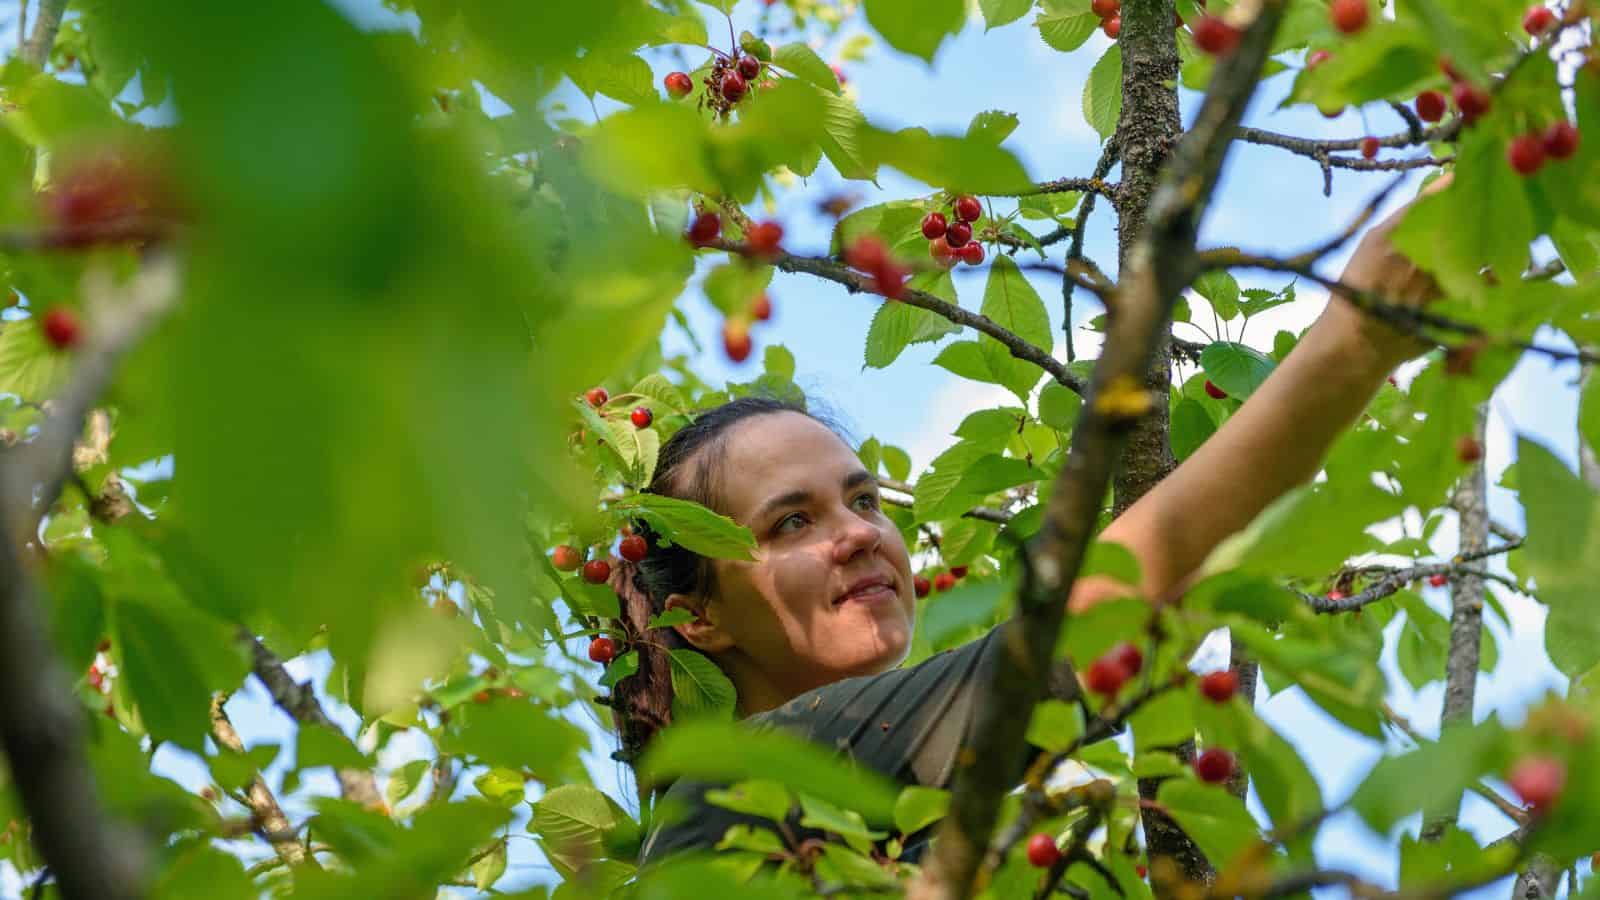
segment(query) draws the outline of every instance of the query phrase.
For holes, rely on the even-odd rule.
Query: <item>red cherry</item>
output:
[[[642,406],[634,409],[630,415],[630,419],[632,423],[636,428],[641,429],[647,428],[653,423],[653,411],[648,407]]]
[[[1332,53],[1325,49],[1319,49],[1309,53],[1306,59],[1306,66],[1307,70],[1314,69],[1323,63],[1332,58]]]
[[[1114,655],[1108,654],[1095,660],[1088,668],[1085,674],[1085,684],[1091,692],[1103,695],[1108,698],[1117,694],[1131,675]]]
[[[720,84],[720,89],[724,98],[731,103],[736,102],[746,94],[748,88],[748,84],[744,76],[734,70],[724,75]]]
[[[956,578],[949,572],[941,572],[934,578],[934,586],[937,591],[942,592],[948,591],[956,585]]]
[[[1433,587],[1443,587],[1447,585],[1448,581],[1448,576],[1442,573],[1429,576],[1428,583]]]
[[[973,241],[960,248],[960,254],[963,260],[968,264],[974,266],[981,264],[984,260],[985,256],[985,252],[981,244]]]
[[[772,305],[769,295],[765,292],[761,292],[752,302],[749,309],[750,316],[757,321],[769,321],[772,316]]]
[[[1330,6],[1330,18],[1335,28],[1347,35],[1352,35],[1362,30],[1368,23],[1370,12],[1367,0],[1334,0]]]
[[[54,245],[70,248],[86,247],[102,241],[146,240],[156,237],[158,230],[154,222],[139,220],[173,214],[172,204],[154,169],[138,164],[122,153],[105,152],[65,166],[50,188],[39,195],[44,213],[60,227],[52,237]]]
[[[958,219],[969,223],[978,220],[982,214],[982,205],[976,197],[968,195],[957,197],[954,204],[954,210]]]
[[[1237,674],[1231,670],[1223,670],[1209,673],[1201,678],[1200,687],[1202,695],[1212,702],[1220,704],[1225,703],[1233,697],[1238,690],[1239,682]]]
[[[1465,121],[1470,124],[1488,112],[1491,105],[1491,98],[1487,92],[1467,82],[1459,81],[1452,87],[1452,96]]]
[[[1532,756],[1520,760],[1508,775],[1507,781],[1519,798],[1536,813],[1545,813],[1560,797],[1566,784],[1566,768],[1561,760],[1547,756]]]
[[[1092,0],[1091,5],[1091,9],[1096,15],[1102,19],[1106,19],[1120,14],[1120,0]]]
[[[956,264],[960,251],[951,247],[947,239],[942,235],[929,242],[929,254],[941,268],[948,269]]]
[[[1394,375],[1390,374],[1392,375],[1387,376],[1387,381],[1390,385],[1394,387],[1399,388],[1399,384]]]
[[[1194,27],[1194,36],[1197,47],[1206,53],[1215,56],[1225,55],[1233,50],[1240,38],[1240,32],[1233,26],[1214,16],[1203,15]]]
[[[1370,160],[1375,159],[1379,152],[1381,146],[1379,140],[1375,137],[1364,137],[1360,143],[1360,151],[1363,158]]]
[[[557,570],[569,572],[577,570],[583,563],[583,553],[576,548],[569,545],[560,545],[555,548],[552,557],[552,564]]]
[[[1415,105],[1417,114],[1420,119],[1427,122],[1436,122],[1441,120],[1445,114],[1447,107],[1447,102],[1444,96],[1437,91],[1425,90],[1417,96]]]
[[[1543,34],[1556,24],[1556,17],[1554,11],[1541,4],[1529,7],[1524,16],[1522,24],[1527,33],[1536,37]]]
[[[585,397],[587,401],[593,407],[598,408],[604,405],[609,399],[608,393],[601,387],[596,386],[585,393]]]
[[[749,357],[753,348],[753,343],[747,328],[743,323],[731,319],[725,321],[723,329],[724,350],[728,358],[735,363],[741,363]]]
[[[957,580],[964,578],[968,573],[970,567],[964,566],[952,566],[949,571]]]
[[[967,222],[958,220],[950,223],[947,228],[945,238],[951,248],[960,248],[969,242],[972,237],[972,228]]]
[[[782,225],[776,222],[768,221],[754,224],[746,234],[747,243],[751,251],[763,256],[773,255],[781,251],[780,245],[784,232]]]
[[[648,555],[648,542],[640,535],[629,535],[621,540],[619,546],[619,555],[625,560],[636,563],[641,561]]]
[[[1541,136],[1534,134],[1524,134],[1513,139],[1507,147],[1506,155],[1508,162],[1515,171],[1524,176],[1529,176],[1535,173],[1542,167],[1545,157],[1545,149]]]
[[[905,287],[905,280],[909,273],[907,269],[890,260],[885,260],[872,274],[872,289],[888,299],[895,300],[903,296]]]
[[[1483,458],[1483,447],[1472,435],[1462,435],[1457,442],[1456,447],[1458,459],[1465,464],[1475,463]]]
[[[612,638],[605,636],[600,636],[593,639],[588,649],[588,656],[592,661],[602,664],[608,664],[615,658],[615,643]]]
[[[831,63],[830,68],[841,86],[845,85],[849,82],[846,74],[842,68],[838,63]]]
[[[1347,599],[1349,595],[1341,590],[1335,589],[1328,593],[1328,599],[1335,601]]]
[[[90,687],[97,691],[101,690],[103,683],[104,675],[98,668],[91,666],[87,673],[87,681]]]
[[[1102,21],[1101,29],[1108,37],[1114,40],[1118,38],[1120,34],[1120,14],[1109,18]]]
[[[1144,659],[1142,653],[1134,644],[1127,642],[1121,642],[1113,647],[1107,654],[1114,657],[1127,673],[1129,677],[1137,675],[1142,669]]]
[[[888,258],[888,248],[879,236],[868,234],[855,239],[845,250],[844,257],[847,264],[861,271],[871,273],[876,272]]]
[[[1207,395],[1217,400],[1226,399],[1229,395],[1224,391],[1208,379],[1205,381],[1204,388]]]
[[[71,349],[78,344],[81,334],[81,328],[77,316],[70,309],[55,307],[46,312],[42,319],[42,331],[47,341],[57,350]]]
[[[1542,139],[1545,152],[1551,159],[1566,160],[1573,156],[1577,150],[1580,142],[1580,133],[1574,125],[1563,119],[1554,123],[1544,132]]]
[[[704,212],[696,216],[689,227],[688,236],[691,243],[702,246],[717,238],[720,232],[720,218],[716,213]]]
[[[1463,81],[1458,71],[1455,67],[1452,60],[1446,56],[1441,56],[1438,61],[1438,65],[1442,73],[1453,83]]]
[[[586,582],[597,585],[606,583],[610,576],[610,565],[607,560],[597,559],[585,563],[582,568],[582,577]]]
[[[488,703],[492,698],[492,693],[488,690],[479,690],[472,697],[473,702],[480,705]]]
[[[1141,879],[1146,878],[1148,870],[1146,866],[1142,864],[1136,864],[1135,868],[1136,876]]]
[[[913,580],[915,593],[916,597],[921,598],[926,597],[931,592],[932,586],[931,582],[924,576],[920,575],[916,575]]]
[[[931,211],[921,221],[921,232],[926,239],[933,240],[944,235],[948,224],[945,216],[941,212]]]
[[[668,73],[664,80],[664,85],[667,92],[673,99],[682,99],[691,93],[693,89],[693,83],[690,77],[686,73],[679,71]]]
[[[1226,750],[1218,748],[1210,748],[1198,755],[1194,763],[1195,771],[1202,781],[1213,784],[1225,783],[1232,777],[1236,769],[1236,761],[1234,755]]]
[[[759,77],[762,66],[760,60],[751,55],[744,55],[739,60],[737,65],[740,74],[747,80],[753,80]]]
[[[1042,868],[1049,868],[1053,866],[1059,861],[1061,854],[1054,839],[1047,834],[1041,833],[1032,836],[1027,845],[1027,856],[1030,864],[1035,867]]]

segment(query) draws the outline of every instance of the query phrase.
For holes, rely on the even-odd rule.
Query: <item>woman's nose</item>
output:
[[[842,564],[847,562],[859,553],[875,549],[882,539],[882,535],[876,526],[851,512],[844,520],[836,540],[835,549],[836,561]]]

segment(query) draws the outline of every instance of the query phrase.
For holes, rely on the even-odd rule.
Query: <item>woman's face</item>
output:
[[[728,433],[718,479],[720,511],[752,530],[758,545],[752,562],[716,560],[711,615],[732,640],[732,649],[718,654],[737,682],[741,673],[760,677],[787,698],[842,678],[885,671],[902,661],[908,649],[913,630],[914,598],[908,551],[895,524],[881,511],[877,481],[861,464],[856,454],[828,428],[804,415],[788,412],[758,416],[741,422]]]

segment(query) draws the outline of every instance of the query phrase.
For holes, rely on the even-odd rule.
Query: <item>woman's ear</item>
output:
[[[694,620],[673,626],[674,630],[693,647],[705,653],[720,653],[734,646],[734,638],[716,622],[716,618],[709,605],[697,606],[687,595],[674,593],[669,595],[665,603],[665,609],[684,609],[695,616]]]

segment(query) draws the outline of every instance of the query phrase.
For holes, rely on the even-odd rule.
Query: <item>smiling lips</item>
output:
[[[846,591],[835,600],[835,606],[854,600],[864,602],[891,598],[896,595],[893,579],[887,576],[879,575],[862,578],[849,586]]]

